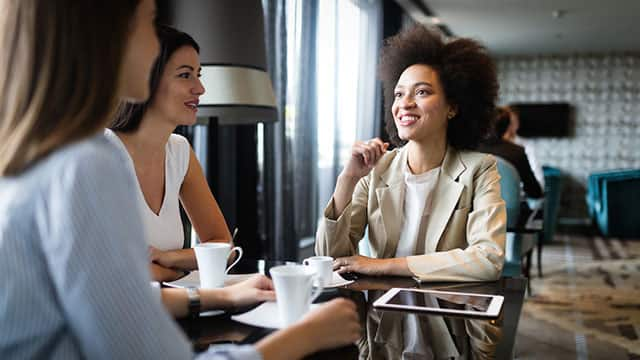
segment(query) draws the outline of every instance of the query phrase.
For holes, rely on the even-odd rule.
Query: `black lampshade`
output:
[[[200,44],[200,58],[202,66],[202,75],[201,80],[206,90],[205,94],[201,96],[198,117],[217,117],[219,125],[246,124],[277,121],[276,101],[270,78],[267,72],[263,12],[260,0],[175,0],[166,2],[168,13],[168,19],[171,25],[191,35]]]

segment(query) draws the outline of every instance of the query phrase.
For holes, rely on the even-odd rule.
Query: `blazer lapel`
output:
[[[460,159],[458,153],[453,147],[449,146],[443,161],[442,169],[440,177],[434,191],[433,205],[431,213],[425,241],[426,241],[425,249],[427,253],[435,252],[439,241],[450,218],[457,204],[464,187],[457,180],[461,173],[465,170],[465,166]]]
[[[406,163],[406,149],[402,149],[400,153],[386,171],[380,175],[382,186],[376,189],[376,194],[383,223],[386,236],[384,251],[378,255],[385,258],[394,256],[399,241],[404,210],[403,211],[404,190],[405,192],[404,181],[404,174],[403,170]]]

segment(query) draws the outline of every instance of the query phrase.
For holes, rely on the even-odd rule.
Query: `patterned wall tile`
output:
[[[602,55],[507,57],[498,59],[498,74],[501,87],[500,94],[500,104],[507,104],[517,102],[568,102],[574,107],[575,121],[572,137],[563,138],[539,138],[527,139],[527,144],[531,147],[540,163],[560,168],[568,176],[561,204],[560,217],[586,218],[585,191],[586,178],[590,172],[621,168],[640,168],[640,54],[609,54]]]

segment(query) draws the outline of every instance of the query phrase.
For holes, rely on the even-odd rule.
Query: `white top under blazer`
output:
[[[166,145],[165,164],[165,187],[164,198],[158,214],[154,213],[147,204],[139,182],[137,182],[136,199],[140,206],[142,218],[144,223],[147,244],[161,250],[169,250],[182,249],[184,242],[184,233],[179,208],[179,193],[189,165],[190,153],[190,145],[185,137],[175,134],[171,134]],[[135,176],[134,163],[125,146],[116,134],[111,129],[105,129],[105,136],[121,150],[129,161],[128,166]]]

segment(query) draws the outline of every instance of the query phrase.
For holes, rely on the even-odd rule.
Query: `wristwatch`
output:
[[[201,303],[200,296],[198,289],[194,287],[186,287],[189,302],[188,306],[190,315],[195,317],[199,316],[201,307]]]

